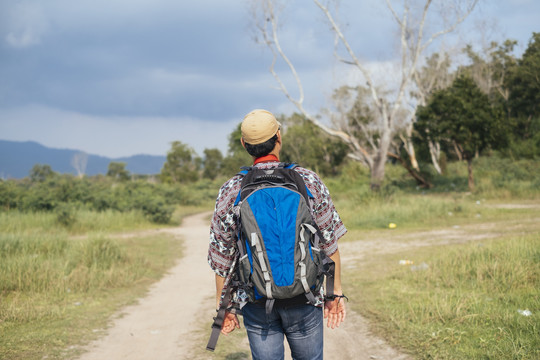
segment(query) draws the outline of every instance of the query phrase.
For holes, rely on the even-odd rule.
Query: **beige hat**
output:
[[[241,127],[242,136],[245,142],[252,145],[255,145],[263,143],[274,136],[280,128],[281,124],[276,119],[273,114],[268,111],[260,109],[256,109],[247,114],[244,118]]]

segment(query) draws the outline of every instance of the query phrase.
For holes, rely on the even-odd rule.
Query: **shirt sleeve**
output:
[[[213,271],[219,276],[226,277],[230,270],[236,253],[234,241],[234,236],[237,228],[233,206],[238,192],[240,183],[236,176],[224,184],[220,189],[216,202],[210,228],[210,240],[208,254],[208,262]]]
[[[323,236],[321,249],[329,256],[333,255],[338,249],[338,240],[348,232],[340,217],[332,201],[329,190],[317,174],[309,170],[301,168],[299,172],[302,176],[308,188],[314,197],[313,212],[314,219]]]

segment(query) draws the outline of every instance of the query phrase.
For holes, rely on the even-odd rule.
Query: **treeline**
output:
[[[109,166],[109,171],[106,176],[100,175],[89,177],[78,177],[68,174],[59,174],[55,172],[47,165],[34,165],[28,177],[21,180],[8,180],[0,181],[0,209],[4,211],[15,210],[26,212],[56,212],[58,216],[58,221],[63,225],[69,226],[75,221],[74,214],[79,209],[98,211],[114,210],[119,212],[140,211],[151,221],[157,223],[168,223],[176,206],[181,205],[199,205],[215,197],[215,189],[208,184],[202,183],[195,187],[189,187],[161,183],[152,176],[132,176],[125,169],[125,164],[112,162]]]
[[[400,139],[406,139],[406,134],[397,132],[390,161],[404,166],[420,186],[432,187],[434,177],[447,175],[449,162],[466,161],[468,165],[468,187],[474,191],[473,160],[483,156],[494,156],[513,160],[528,159],[536,160],[540,155],[540,33],[534,33],[522,58],[516,58],[512,53],[517,42],[507,41],[501,45],[495,43],[479,54],[469,47],[464,50],[470,60],[469,64],[452,71],[448,58],[440,54],[432,54],[416,81],[424,90],[417,93],[418,103],[412,136],[415,158]],[[161,173],[153,176],[144,176],[128,173],[125,163],[111,162],[106,176],[80,177],[56,174],[48,165],[35,165],[27,178],[20,180],[0,180],[0,210],[57,211],[61,222],[69,224],[72,208],[81,208],[99,211],[111,209],[118,211],[141,210],[153,222],[164,223],[169,221],[175,205],[201,204],[214,198],[220,182],[236,173],[241,166],[250,165],[252,160],[240,143],[240,124],[230,135],[226,156],[218,149],[205,149],[202,158],[188,145],[177,141],[172,143]],[[329,135],[302,116],[295,113],[289,117],[281,116],[283,142],[281,161],[296,162],[325,176],[335,176],[340,174],[345,164],[360,159],[351,159],[349,146],[337,138]],[[369,107],[359,95],[351,108],[342,113],[342,121],[360,140],[373,121]],[[336,90],[335,97],[347,96],[347,91]],[[374,127],[371,141],[378,142],[377,131]]]
[[[467,162],[469,189],[474,190],[473,160],[483,156],[496,156],[513,159],[537,159],[540,155],[540,48],[540,33],[534,33],[521,59],[514,55],[515,41],[507,40],[503,44],[491,43],[487,48],[476,51],[469,45],[463,51],[467,58],[466,65],[454,66],[449,55],[436,53],[430,56],[414,81],[417,90],[410,97],[416,101],[414,119],[393,132],[388,156],[391,162],[398,163],[405,167],[421,187],[431,187],[433,176],[446,174],[448,162],[463,161]],[[324,176],[336,175],[347,161],[352,158],[362,163],[373,172],[372,167],[360,156],[350,156],[354,149],[337,138],[332,137],[301,115],[294,114],[289,117],[281,116],[283,141],[282,161],[294,161],[319,172]],[[234,174],[240,166],[250,164],[250,159],[240,145],[240,128],[229,135],[229,147],[226,157],[217,149],[205,149],[204,158],[199,158],[186,144],[174,143],[160,179],[165,182],[192,181],[200,177],[212,179],[218,176]],[[365,96],[367,89],[343,87],[334,91],[333,100],[340,104],[338,129],[344,131],[358,142],[377,148],[382,135],[375,113]],[[350,106],[351,94],[355,94]],[[411,130],[406,124],[412,124]]]
[[[449,72],[450,63],[437,54],[428,59],[424,72],[429,75],[439,71],[439,76],[448,80],[439,82],[439,87],[431,90],[423,104],[417,107],[414,139],[422,161],[432,163],[438,173],[444,173],[445,162],[449,160],[467,161],[469,170],[469,188],[474,189],[474,179],[472,169],[472,160],[483,155],[492,155],[496,151],[499,156],[515,159],[537,159],[540,155],[540,81],[540,33],[534,33],[521,59],[514,57],[513,52],[516,42],[508,40],[501,45],[493,43],[481,52],[475,52],[470,45],[464,49],[470,61],[468,65],[459,67],[455,72]]]

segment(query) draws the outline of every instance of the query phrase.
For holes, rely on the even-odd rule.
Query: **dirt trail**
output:
[[[195,332],[201,328],[201,321],[209,321],[201,318],[209,314],[208,309],[212,309],[214,292],[214,276],[206,261],[208,242],[209,214],[205,213],[186,218],[182,227],[171,229],[164,229],[160,231],[174,234],[184,240],[185,256],[170,270],[168,274],[152,287],[146,297],[141,299],[138,304],[126,307],[115,318],[105,337],[94,342],[86,347],[87,352],[81,356],[78,360],[128,359],[132,360],[153,359],[166,360],[171,359],[192,359],[194,354],[200,353],[194,348],[202,346]],[[404,359],[408,358],[390,347],[382,340],[370,334],[367,322],[359,315],[349,310],[347,321],[337,330],[325,330],[325,359]],[[204,355],[194,355],[204,359],[213,359],[212,353]],[[124,236],[137,236],[136,232]],[[285,357],[290,360],[290,354]]]
[[[105,337],[90,344],[79,360],[128,359],[132,360],[145,359],[212,359],[213,355],[197,349],[205,346],[200,341],[201,322],[208,322],[207,316],[214,305],[214,276],[206,261],[208,241],[209,213],[187,217],[182,227],[157,231],[173,234],[184,241],[185,256],[158,283],[154,284],[145,298],[140,299],[139,303],[125,308],[113,321]],[[426,246],[460,243],[498,237],[508,232],[516,234],[537,231],[540,217],[495,223],[484,223],[446,229],[403,234],[399,237],[389,233],[387,238],[380,233],[375,239],[342,242],[340,248],[345,269],[352,269],[367,256],[384,253],[389,253]],[[407,355],[401,353],[392,348],[383,340],[370,333],[367,321],[358,314],[351,311],[349,306],[347,321],[338,330],[325,330],[325,359],[357,359],[361,360],[410,359]],[[127,237],[142,235],[148,232],[137,232],[123,235]],[[286,359],[290,359],[290,354],[286,354]],[[244,344],[247,353],[249,348]]]
[[[209,212],[185,218],[182,227],[160,231],[174,234],[184,240],[184,253],[189,255],[182,258],[158,283],[154,284],[146,297],[140,300],[138,304],[126,307],[108,330],[108,335],[90,345],[87,352],[79,360],[156,359],[162,360],[175,359],[182,359],[192,346],[192,329],[198,329],[200,325],[198,314],[206,314],[213,305],[212,297],[214,293],[214,276],[206,261],[208,245]]]

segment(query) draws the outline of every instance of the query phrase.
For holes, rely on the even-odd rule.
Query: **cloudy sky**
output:
[[[204,149],[216,147],[226,152],[228,135],[247,112],[254,108],[266,108],[276,113],[290,114],[294,109],[277,87],[269,71],[271,52],[255,42],[249,11],[249,1],[197,0],[0,0],[0,140],[35,141],[50,147],[77,149],[93,154],[115,157],[143,154],[165,155],[172,141],[177,140],[190,144],[200,155]],[[332,89],[342,84],[347,76],[332,55],[333,40],[319,10],[309,1],[288,1],[281,31],[282,46],[296,65],[306,88],[306,108],[314,113],[324,106]],[[358,55],[374,72],[395,58],[396,30],[383,1],[342,0],[341,19]],[[539,31],[540,0],[485,0],[463,26],[462,32],[457,36],[477,41],[481,23],[489,40],[501,41],[508,38],[518,40],[517,54],[521,55],[534,31]]]

